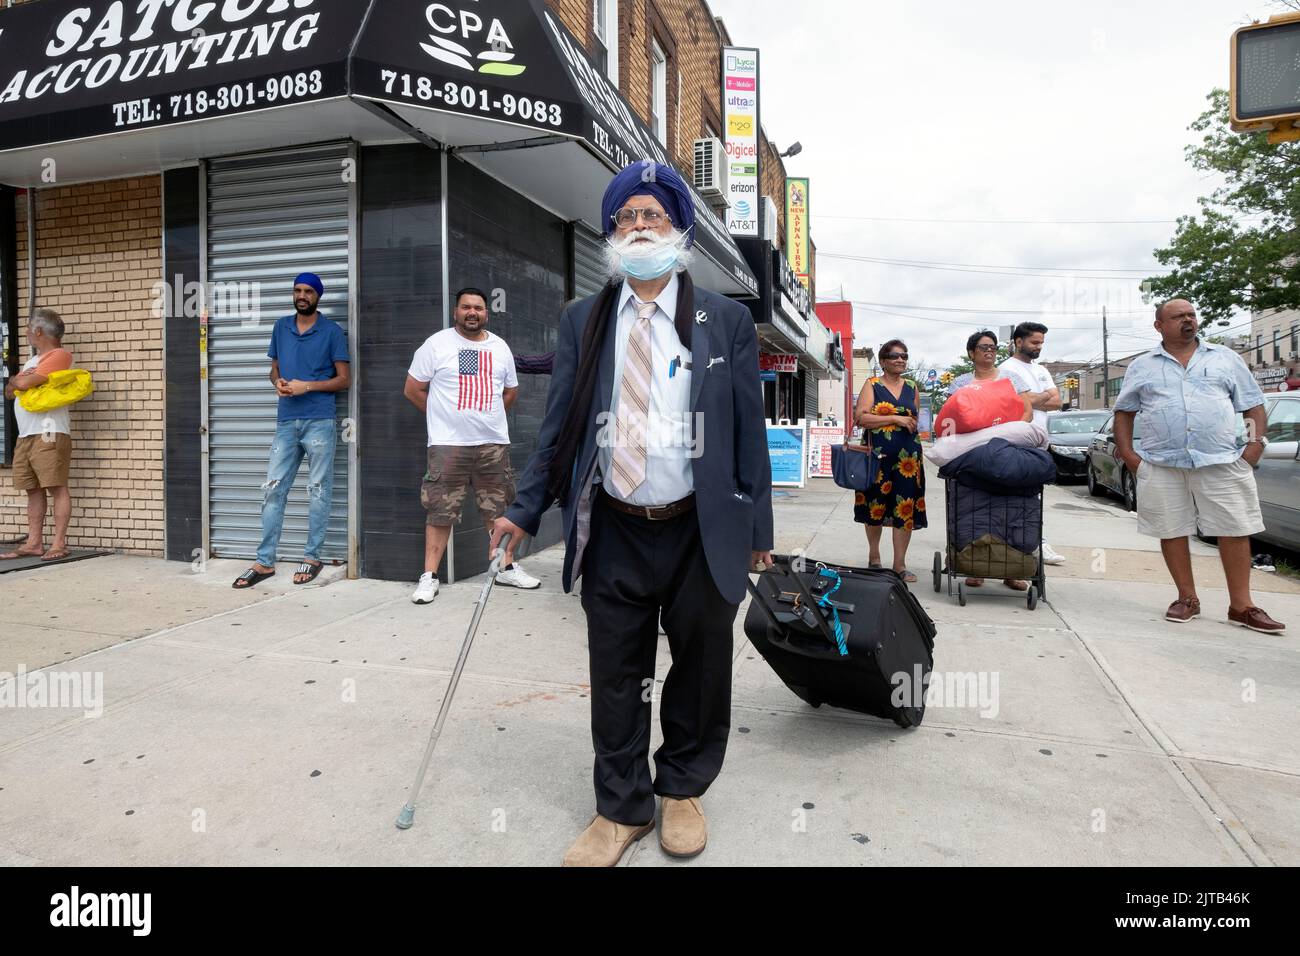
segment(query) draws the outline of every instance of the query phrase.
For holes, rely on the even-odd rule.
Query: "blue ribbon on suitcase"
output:
[[[879,464],[870,445],[863,446],[845,443],[832,446],[832,475],[834,483],[840,487],[864,493],[869,490],[874,481]]]

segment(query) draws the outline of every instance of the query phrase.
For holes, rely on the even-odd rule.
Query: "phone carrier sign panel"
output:
[[[368,5],[350,0],[100,0],[44,0],[0,10],[0,149],[11,149],[248,112],[344,95],[347,91],[347,57]]]
[[[749,48],[726,47],[723,51],[723,70],[722,85],[725,145],[728,164],[728,199],[730,206],[727,217],[728,230],[734,235],[759,237],[762,212],[759,171],[759,113],[758,104],[759,50]]]

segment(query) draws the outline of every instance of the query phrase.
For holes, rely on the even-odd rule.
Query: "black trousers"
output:
[[[594,781],[598,813],[614,822],[638,826],[655,818],[655,794],[682,797],[702,796],[720,772],[729,735],[734,621],[738,607],[720,596],[706,563],[695,510],[667,521],[654,521],[613,510],[598,491],[593,507],[590,536],[583,558],[582,604],[587,618],[590,663]],[[661,617],[673,660],[659,696],[663,744],[655,754],[656,774],[652,785],[648,761],[658,628]]]

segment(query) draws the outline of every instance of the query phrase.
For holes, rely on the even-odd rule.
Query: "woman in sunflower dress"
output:
[[[868,567],[881,568],[880,543],[884,526],[892,527],[893,569],[911,584],[918,578],[906,568],[906,555],[913,530],[927,527],[924,493],[924,470],[921,445],[918,436],[918,387],[914,381],[902,377],[908,362],[907,346],[900,340],[892,340],[881,347],[879,355],[883,374],[868,380],[859,395],[855,410],[856,422],[869,434],[871,447],[878,463],[877,474],[869,491],[855,494],[854,520],[865,525],[869,548]]]

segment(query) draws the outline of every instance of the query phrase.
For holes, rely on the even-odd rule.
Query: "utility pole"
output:
[[[1109,395],[1109,371],[1108,348],[1107,318],[1106,309],[1103,305],[1102,314],[1103,354],[1103,391],[1104,408],[1109,410],[1110,406]]]

